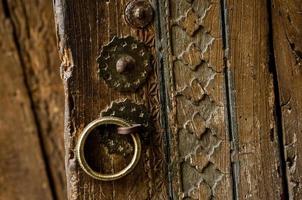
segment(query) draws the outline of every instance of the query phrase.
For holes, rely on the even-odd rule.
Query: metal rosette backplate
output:
[[[150,61],[151,55],[144,43],[139,42],[129,35],[128,37],[122,38],[114,37],[111,42],[103,47],[101,54],[97,59],[99,66],[99,71],[100,77],[104,79],[107,84],[111,87],[123,92],[133,92],[137,90],[146,80],[147,76],[151,69]],[[118,60],[127,56],[134,58],[135,62],[134,66],[129,70],[125,73],[118,73],[116,66]]]
[[[147,143],[149,138],[149,136],[154,129],[150,118],[149,113],[144,105],[134,103],[128,99],[127,99],[120,101],[116,102],[112,102],[110,106],[105,110],[101,112],[101,117],[107,116],[111,116],[121,118],[132,124],[141,124],[143,125],[143,129],[141,133],[140,134],[142,138],[143,141]]]

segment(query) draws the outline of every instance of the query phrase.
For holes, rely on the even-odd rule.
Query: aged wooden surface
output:
[[[301,158],[302,148],[301,142],[302,124],[302,59],[302,6],[301,1],[288,1],[274,0],[272,3],[272,18],[274,55],[276,65],[280,98],[280,102],[282,118],[282,123],[284,142],[285,157],[286,163],[287,179],[289,190],[289,195],[290,199],[302,199],[302,160]]]
[[[49,200],[53,199],[40,146],[39,137],[37,133],[37,129],[29,98],[28,92],[24,82],[23,68],[13,34],[14,29],[11,21],[4,9],[3,2],[0,2],[0,22],[1,26],[0,33],[0,48],[1,52],[0,57],[1,62],[0,73],[1,78],[0,87],[0,110],[1,114],[0,119],[0,144],[1,148],[0,155],[0,199],[7,199],[11,200],[18,199],[44,199]]]
[[[273,76],[270,71],[270,67],[274,67],[269,58],[269,15],[266,1],[245,1],[227,0],[227,6],[229,31],[226,36],[229,42],[227,60],[231,92],[233,94],[231,98],[234,113],[231,113],[233,118],[234,128],[233,133],[234,151],[233,162],[235,163],[234,170],[234,177],[238,199],[280,199],[285,198],[282,186],[282,179],[277,129],[274,110],[275,108],[275,100],[273,80]]]
[[[65,131],[66,163],[68,187],[68,196],[70,200],[85,199],[167,199],[167,194],[164,163],[164,156],[162,144],[162,131],[160,127],[160,114],[159,87],[157,75],[157,66],[153,62],[153,70],[146,84],[134,94],[128,93],[121,93],[107,86],[97,73],[98,69],[96,59],[100,53],[103,46],[107,44],[115,36],[124,37],[130,35],[147,44],[155,57],[154,48],[154,27],[151,26],[143,30],[138,30],[130,28],[124,20],[123,15],[125,6],[128,1],[113,1],[115,0],[104,1],[90,0],[92,1],[78,0],[69,1],[65,0],[59,0],[54,2],[56,22],[59,42],[60,53],[63,62],[61,67],[63,80],[65,85],[66,107]],[[99,117],[101,111],[105,109],[110,105],[112,101],[120,101],[126,97],[135,102],[144,104],[150,111],[156,130],[152,135],[150,145],[144,145],[140,162],[133,172],[129,175],[120,180],[111,182],[105,182],[94,180],[82,171],[76,160],[74,152],[76,143],[81,132],[86,125],[93,120]],[[110,172],[120,165],[124,165],[126,161],[121,154],[104,154],[111,162],[104,163],[104,167]]]
[[[274,0],[270,1],[202,0],[162,0],[152,2],[155,12],[154,24],[143,30],[132,29],[125,23],[123,14],[125,6],[130,0],[87,1],[81,0],[54,0],[59,49],[62,61],[61,74],[65,87],[66,116],[65,123],[65,153],[63,149],[63,85],[59,75],[59,64],[56,48],[52,6],[50,1],[1,0],[0,5],[0,47],[1,51],[0,112],[1,149],[0,154],[0,199],[66,199],[64,161],[64,152],[67,171],[69,199],[266,199],[302,199],[301,176],[302,161],[300,157],[301,152],[302,84],[301,70],[302,44],[302,14],[301,2],[297,0],[290,1]],[[135,102],[144,104],[150,111],[156,130],[148,144],[144,144],[142,159],[135,171],[122,180],[106,183],[91,179],[80,168],[74,157],[74,148],[84,126],[94,119],[114,101],[120,101],[127,97]],[[98,77],[96,59],[103,47],[115,36],[128,36],[132,36],[148,45],[154,57],[153,70],[146,84],[134,94],[118,92],[110,88]],[[103,166],[109,171],[121,168],[128,161],[120,155],[104,153],[109,162]]]
[[[3,84],[1,88],[1,119],[6,121],[1,121],[1,135],[7,139],[7,141],[0,147],[7,150],[1,151],[3,157],[6,153],[9,157],[1,158],[2,162],[1,169],[5,169],[16,170],[7,172],[1,170],[1,174],[7,174],[7,178],[1,179],[0,188],[6,188],[8,192],[0,192],[1,195],[0,199],[50,199],[54,198],[63,200],[66,199],[66,186],[64,164],[63,125],[63,119],[64,95],[62,82],[60,78],[59,67],[60,62],[57,50],[52,4],[50,1],[9,1],[3,0],[1,3],[1,28],[2,34],[0,39],[1,43],[1,79]],[[9,193],[10,196],[1,196]],[[1,138],[1,142],[6,140]],[[4,163],[8,163],[6,167]]]
[[[62,62],[62,77],[64,81],[66,102],[65,137],[67,178],[69,199],[286,199],[301,199],[300,172],[301,162],[298,155],[300,153],[299,134],[301,130],[301,88],[301,10],[298,1],[284,1],[190,0],[185,1],[175,0],[152,1],[155,12],[154,24],[143,30],[131,29],[124,21],[123,12],[128,0],[123,1],[109,0],[105,2],[77,0],[57,0],[54,4],[59,45]],[[91,179],[80,168],[73,153],[78,138],[86,124],[98,117],[100,112],[108,107],[112,101],[122,100],[126,97],[135,102],[145,104],[151,112],[156,128],[149,145],[144,145],[142,159],[133,173],[121,180],[112,182],[102,182]],[[98,77],[96,59],[103,47],[115,36],[123,37],[130,35],[149,45],[154,57],[153,71],[146,84],[134,94],[128,93],[120,93],[109,87]],[[105,157],[112,161],[104,166],[110,171],[127,162],[118,155],[111,155],[107,153]]]

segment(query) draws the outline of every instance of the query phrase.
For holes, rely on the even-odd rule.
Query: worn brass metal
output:
[[[135,124],[139,124],[141,125],[140,130],[140,137],[141,135],[143,141],[146,143],[148,142],[149,136],[154,130],[150,117],[149,113],[147,109],[144,105],[135,103],[128,99],[123,99],[125,100],[117,101],[113,101],[109,107],[105,110],[101,112],[101,117],[108,116],[118,117],[124,119],[129,122],[133,125]]]
[[[111,87],[119,91],[128,92],[133,92],[137,90],[146,80],[148,74],[151,70],[150,61],[151,55],[144,43],[142,43],[130,36],[123,38],[114,37],[111,42],[103,47],[101,54],[97,59],[97,61],[99,64],[99,71],[100,77],[104,79],[107,84]]]
[[[107,125],[111,124],[120,126],[125,127],[131,127],[131,124],[124,120],[120,118],[114,117],[102,117],[98,119],[94,121],[93,121],[85,127],[78,141],[77,147],[76,148],[76,152],[77,158],[81,167],[87,174],[96,179],[104,181],[111,181],[119,179],[125,176],[131,172],[134,169],[138,162],[140,158],[141,152],[141,143],[140,138],[138,133],[131,133],[130,135],[132,138],[134,146],[134,154],[129,164],[122,170],[116,173],[112,174],[102,174],[93,170],[86,161],[84,151],[84,146],[87,138],[91,132],[93,130],[97,127],[101,125]]]

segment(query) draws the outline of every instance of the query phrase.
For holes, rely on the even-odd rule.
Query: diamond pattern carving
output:
[[[172,26],[178,26],[174,29],[177,35],[183,35],[183,41],[186,46],[177,46],[174,55],[178,57],[172,61],[177,62],[188,75],[179,73],[178,78],[182,81],[191,76],[190,82],[182,87],[177,89],[176,95],[179,114],[177,119],[184,125],[179,129],[180,136],[178,139],[178,145],[181,165],[181,184],[180,199],[216,199],[215,189],[222,180],[224,174],[219,167],[216,153],[220,155],[223,141],[220,137],[222,117],[224,105],[221,103],[220,88],[216,87],[221,84],[216,82],[221,80],[220,75],[216,76],[220,71],[216,70],[223,64],[217,62],[214,58],[211,50],[216,48],[215,38],[211,35],[212,27],[207,27],[209,18],[205,18],[208,12],[213,14],[211,9],[216,8],[213,4],[211,0],[186,0],[185,7],[183,7],[183,1],[179,4],[180,18],[177,17]],[[189,10],[186,6],[190,6]]]
[[[198,46],[194,43],[190,43],[186,50],[181,53],[178,58],[186,65],[192,70],[194,71],[198,68],[197,67],[201,65],[203,61],[203,55],[201,49],[197,47]]]
[[[182,95],[187,99],[191,101],[192,101],[193,104],[197,105],[203,98],[205,94],[205,91],[202,86],[197,79],[193,79],[190,84],[190,86],[186,86],[185,88],[178,92],[177,93],[178,95]]]
[[[188,35],[193,36],[196,31],[200,28],[199,16],[196,14],[192,8],[191,8],[189,9],[188,9],[185,15],[180,17],[177,21],[177,24],[185,31],[186,31]]]
[[[206,200],[210,200],[211,198],[211,190],[209,186],[204,182],[199,182],[197,186],[192,188],[188,193],[188,197],[192,198],[190,199],[198,200],[202,199]]]
[[[199,139],[200,139],[202,135],[206,132],[206,126],[205,121],[202,117],[199,112],[197,112],[193,114],[192,120],[187,121],[184,126],[186,130],[190,133],[195,134],[195,136]]]
[[[218,182],[222,179],[223,175],[223,173],[218,169],[216,167],[213,163],[209,162],[209,164],[204,168],[202,172],[202,176],[205,182],[214,190],[217,185]]]
[[[189,154],[189,156],[185,158],[185,161],[190,163],[190,166],[194,167],[198,172],[201,172],[204,168],[209,163],[209,159],[208,156],[203,149],[202,146],[199,145],[195,150],[193,153]]]

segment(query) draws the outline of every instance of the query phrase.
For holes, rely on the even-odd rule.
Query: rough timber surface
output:
[[[65,143],[66,155],[65,159],[68,187],[68,196],[69,200],[87,199],[127,199],[131,200],[135,199],[139,200],[144,199],[167,199],[167,194],[164,161],[164,156],[162,144],[162,130],[160,127],[160,113],[159,90],[157,67],[154,61],[152,64],[152,71],[146,84],[135,93],[121,93],[107,86],[105,82],[98,75],[98,66],[96,60],[102,49],[115,36],[121,37],[132,36],[147,45],[155,57],[154,42],[155,33],[152,25],[142,30],[133,29],[126,24],[123,14],[126,5],[128,1],[117,1],[113,0],[103,1],[93,0],[89,1],[83,0],[56,0],[54,3],[55,14],[59,45],[62,62],[61,70],[65,88],[65,99],[66,103],[65,120]],[[152,120],[156,129],[150,140],[150,145],[144,145],[140,161],[138,165],[132,173],[120,180],[109,182],[103,182],[92,179],[82,171],[76,160],[74,150],[79,136],[86,125],[93,120],[99,117],[101,111],[105,109],[110,105],[112,101],[120,101],[127,98],[137,103],[143,104],[149,109]],[[122,155],[106,153],[103,155],[111,161],[103,165],[110,173],[118,167],[125,164],[129,160],[125,160]]]
[[[66,199],[66,186],[64,164],[63,127],[63,121],[64,95],[62,82],[60,78],[59,65],[60,62],[56,45],[56,40],[52,2],[48,1],[25,1],[3,0],[1,10],[2,19],[1,24],[2,33],[1,42],[2,48],[4,53],[1,52],[4,57],[1,61],[1,69],[6,70],[1,73],[1,80],[6,80],[8,76],[13,80],[21,80],[23,85],[11,83],[16,89],[22,87],[28,98],[29,103],[24,103],[24,109],[27,112],[32,112],[34,120],[27,121],[26,126],[35,128],[34,134],[38,137],[39,142],[35,148],[41,148],[42,153],[45,166],[45,172],[42,172],[41,177],[46,172],[55,198],[63,200]],[[40,183],[34,181],[25,185],[15,184],[12,178],[7,186],[21,189],[25,191],[31,187],[41,187]],[[26,129],[20,128],[18,132],[15,132],[7,136],[12,138],[15,136],[26,135]],[[16,114],[15,120],[11,119],[11,123],[18,123],[19,112],[9,111]],[[28,168],[29,171],[41,168],[36,166],[37,163],[33,162],[30,168]],[[21,155],[26,155],[27,150],[23,151],[16,152]],[[12,192],[11,195],[19,196],[18,192]],[[3,103],[5,110],[11,107]],[[16,66],[8,65],[8,62],[15,63]],[[7,57],[7,52],[11,52],[12,56]],[[24,198],[29,199],[35,199],[25,195]],[[1,111],[4,118],[6,112]],[[24,124],[25,122],[19,122],[20,125]],[[21,68],[17,70],[13,68]]]
[[[301,1],[296,0],[290,1],[273,0],[272,3],[272,14],[273,40],[274,56],[276,67],[280,98],[280,103],[282,118],[282,126],[285,155],[287,178],[287,182],[289,189],[289,198],[297,200],[302,198],[302,161],[301,157],[302,151],[302,120],[301,122],[302,116],[302,6]]]
[[[233,140],[235,149],[234,151],[233,162],[237,163],[235,169],[234,178],[237,189],[238,199],[280,199],[284,198],[284,192],[282,188],[282,177],[277,125],[275,115],[275,99],[273,79],[273,75],[270,70],[273,64],[270,62],[269,35],[269,15],[266,1],[246,1],[227,0],[228,39],[229,44],[228,48],[227,63],[229,72],[230,86],[232,94],[234,125]]]

